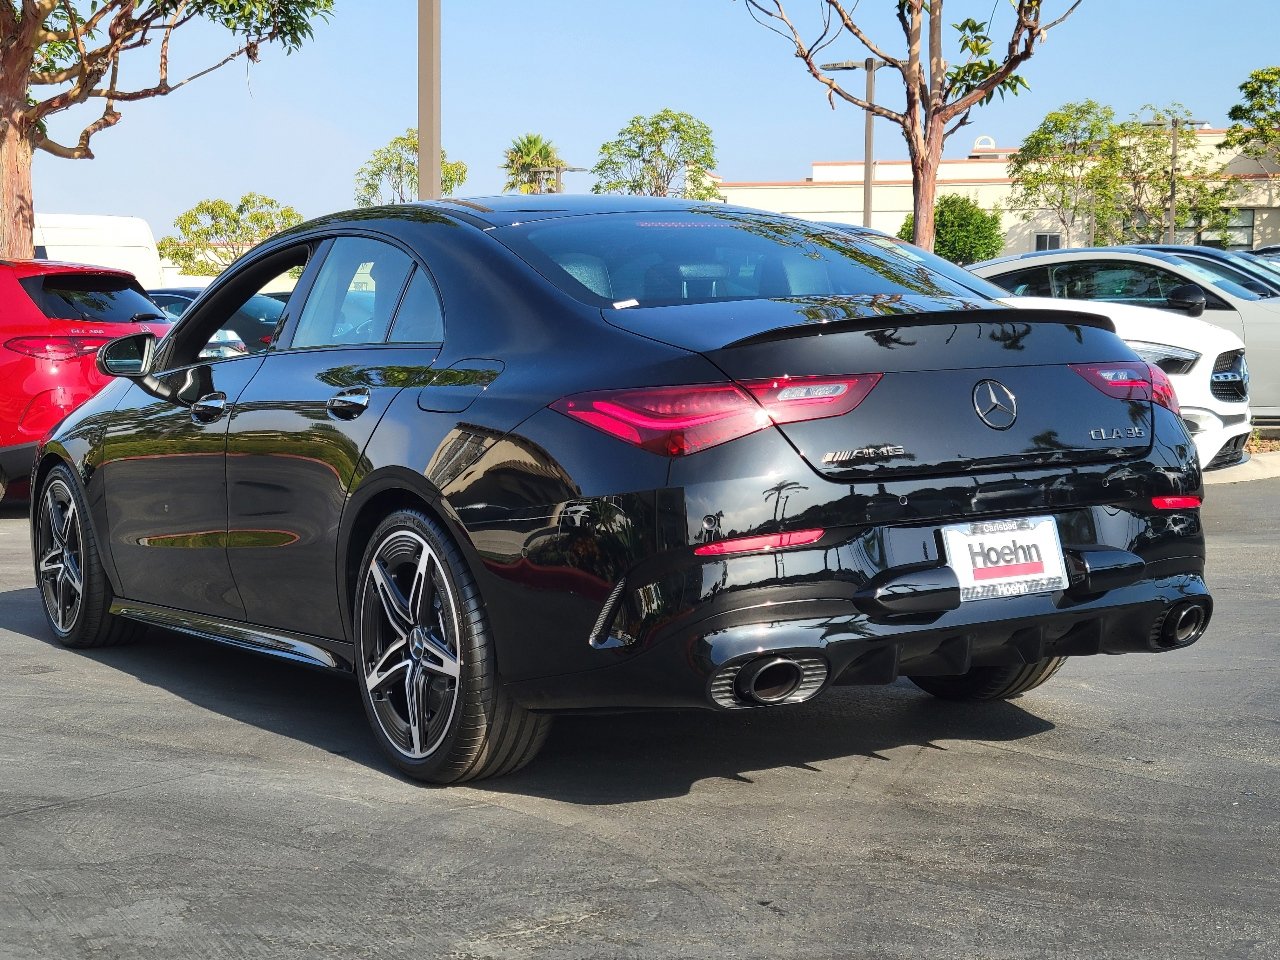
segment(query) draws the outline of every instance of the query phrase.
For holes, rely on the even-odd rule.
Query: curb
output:
[[[1225,484],[1280,477],[1280,452],[1252,454],[1245,462],[1228,468],[1206,472],[1202,475],[1204,485]]]

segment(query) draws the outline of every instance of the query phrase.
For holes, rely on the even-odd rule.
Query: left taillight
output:
[[[880,374],[831,377],[785,377],[744,381],[740,384],[723,383],[597,391],[565,397],[550,405],[554,410],[650,452],[670,457],[685,456],[754,433],[770,425],[839,416],[852,411],[879,381]]]
[[[8,340],[4,345],[9,350],[39,359],[50,361],[66,361],[94,354],[101,346],[110,341],[106,338],[49,336],[51,337],[21,337]]]
[[[1109,363],[1070,364],[1071,369],[1108,396],[1126,400],[1152,401],[1169,409],[1176,414],[1181,414],[1173,386],[1168,376],[1160,367],[1145,361],[1120,361]]]

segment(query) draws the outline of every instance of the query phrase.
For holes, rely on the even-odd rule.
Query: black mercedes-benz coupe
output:
[[[1133,355],[1102,317],[999,308],[878,238],[726,205],[646,198],[518,196],[369,208],[316,220],[263,243],[210,285],[162,342],[142,333],[104,346],[98,363],[118,379],[63,423],[38,449],[31,512],[36,576],[51,629],[69,647],[111,645],[152,624],[354,674],[375,737],[397,768],[422,781],[448,782],[507,773],[534,757],[556,712],[662,708],[759,709],[806,702],[834,685],[889,683],[902,675],[941,698],[1007,699],[1042,684],[1071,656],[1176,650],[1199,639],[1211,616],[1200,521],[1201,474],[1166,377]],[[201,349],[245,301],[284,282],[293,289],[266,351],[202,362]]]

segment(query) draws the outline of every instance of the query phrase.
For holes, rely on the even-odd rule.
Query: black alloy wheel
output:
[[[110,612],[113,594],[102,566],[82,495],[71,471],[64,465],[57,465],[47,476],[40,489],[35,528],[35,577],[49,625],[62,643],[69,647],[97,647],[117,644],[133,639],[144,629],[142,625],[115,617]]]
[[[354,617],[357,648],[356,669],[366,713],[380,746],[401,771],[423,781],[445,783],[507,773],[529,762],[545,740],[550,718],[530,714],[510,700],[497,682],[492,645],[479,593],[460,553],[431,517],[405,509],[389,516],[374,532],[361,564]]]

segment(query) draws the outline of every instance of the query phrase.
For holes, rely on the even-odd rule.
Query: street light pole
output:
[[[418,9],[418,119],[419,141],[418,164],[418,199],[438,199],[441,195],[441,63],[440,59],[441,39],[441,19],[440,0],[419,0]]]
[[[1172,140],[1171,153],[1170,194],[1170,204],[1167,243],[1171,245],[1176,242],[1176,215],[1177,173],[1178,137],[1180,118],[1174,116],[1171,121]]]
[[[868,108],[865,112],[864,145],[863,195],[863,226],[871,227],[872,212],[874,137],[874,114]],[[869,57],[862,63],[847,61],[820,65],[820,69],[830,71],[865,69],[866,75],[865,103],[870,104],[874,103],[875,89],[875,71],[887,62]]]

